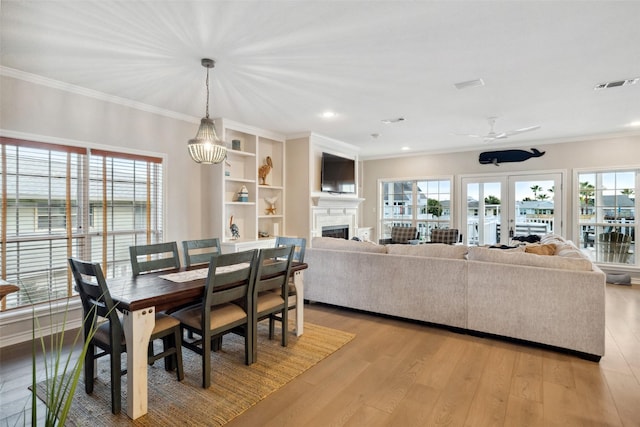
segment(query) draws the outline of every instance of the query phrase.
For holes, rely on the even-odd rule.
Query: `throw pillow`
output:
[[[529,245],[525,246],[525,252],[540,255],[554,255],[556,250],[556,244],[535,244],[533,245]]]

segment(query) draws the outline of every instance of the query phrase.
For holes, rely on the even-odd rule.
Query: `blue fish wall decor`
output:
[[[497,166],[501,163],[510,162],[521,162],[534,157],[542,157],[546,152],[542,152],[532,147],[531,152],[524,150],[517,150],[515,149],[511,150],[493,151],[480,153],[479,158],[479,164],[493,164]]]

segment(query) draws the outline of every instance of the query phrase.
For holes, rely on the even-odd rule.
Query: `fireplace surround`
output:
[[[358,226],[358,206],[365,199],[359,198],[354,198],[322,196],[312,198],[313,205],[312,210],[312,237],[324,236],[323,231],[325,229],[340,227],[345,228],[346,236],[344,238],[348,239],[352,236],[356,236],[356,229]]]

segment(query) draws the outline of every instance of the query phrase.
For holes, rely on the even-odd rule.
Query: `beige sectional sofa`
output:
[[[305,261],[310,267],[305,273],[305,299],[350,308],[453,327],[465,330],[531,342],[570,350],[587,359],[598,360],[604,355],[605,299],[605,274],[582,254],[574,245],[558,236],[543,236],[542,244],[507,250],[439,244],[413,245],[382,245],[331,238],[314,238],[306,253]],[[550,247],[553,255],[529,253]]]

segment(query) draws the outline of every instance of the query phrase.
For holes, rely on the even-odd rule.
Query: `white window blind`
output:
[[[0,214],[0,278],[20,286],[20,292],[8,295],[0,308],[2,310],[68,297],[74,293],[67,260],[69,255],[101,263],[107,277],[130,274],[128,247],[134,244],[162,242],[162,159],[108,151],[4,138],[0,138],[2,153],[0,176],[2,199]]]

